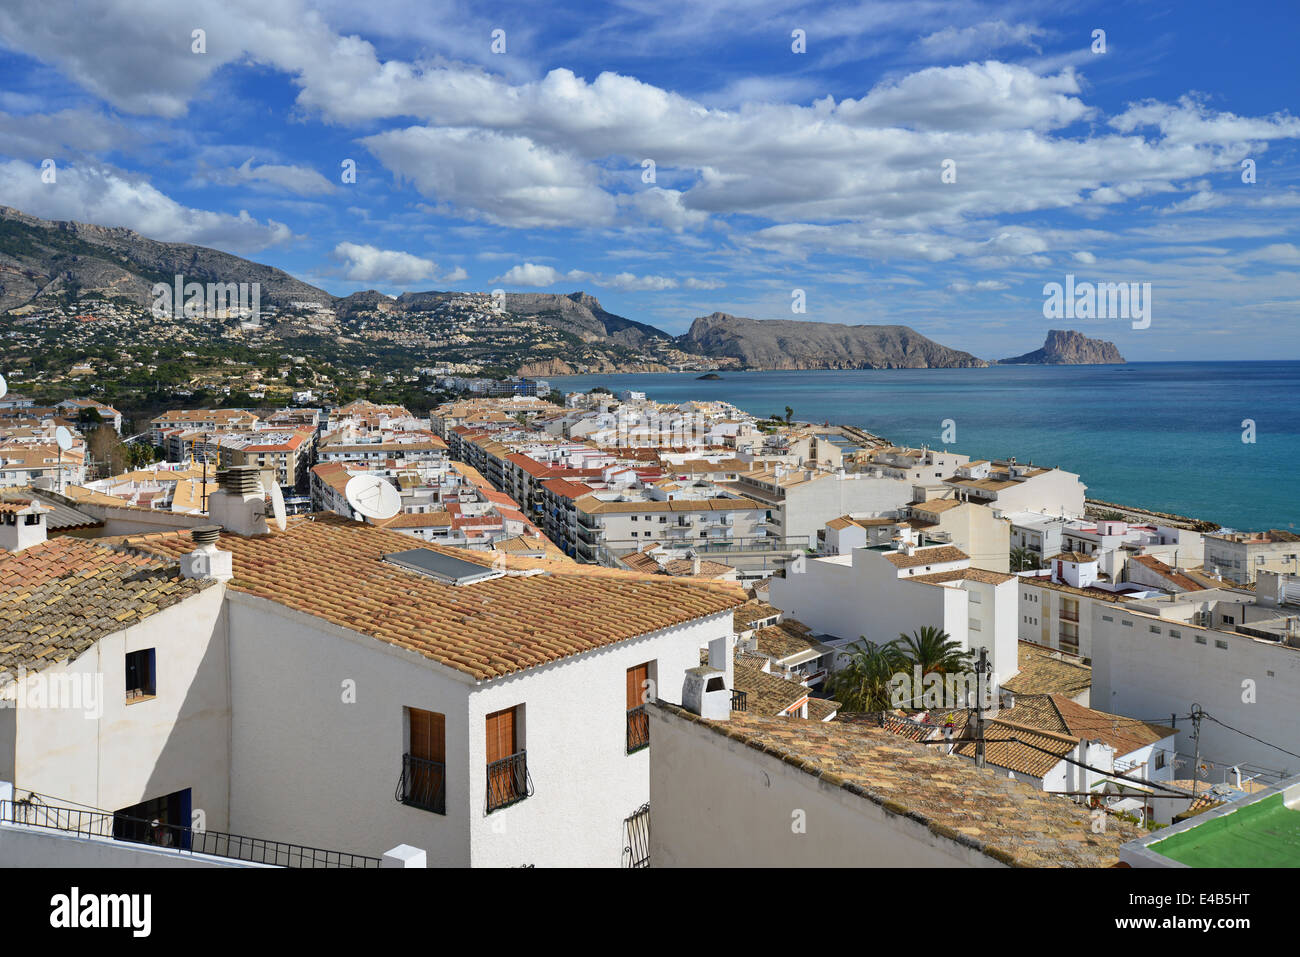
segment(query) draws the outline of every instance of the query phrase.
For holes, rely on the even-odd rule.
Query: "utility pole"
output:
[[[976,745],[975,763],[977,767],[985,767],[985,733],[983,717],[984,705],[984,689],[986,685],[985,675],[988,671],[989,665],[987,661],[987,648],[982,646],[979,650],[979,660],[975,666],[976,674],[976,721],[975,725]]]
[[[1194,751],[1193,786],[1191,807],[1195,806],[1198,782],[1200,745],[1199,736],[1201,720],[1204,713],[1199,704],[1193,703],[1190,716],[1193,723],[1193,737],[1195,744]]]
[[[203,460],[203,467],[201,491],[201,511],[206,514],[207,510],[206,500],[207,498],[207,481],[208,445],[209,433],[205,432],[203,437],[204,441]]]

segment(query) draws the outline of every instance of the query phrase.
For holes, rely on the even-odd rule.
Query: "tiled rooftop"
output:
[[[12,671],[20,666],[35,671],[54,662],[76,658],[99,639],[124,629],[214,583],[182,579],[174,562],[112,549],[77,538],[61,537],[14,553],[0,552],[0,671]]]
[[[503,559],[508,570],[542,572],[530,575],[512,575],[458,587],[383,562],[383,555],[413,548],[412,538],[323,512],[310,517],[294,516],[285,532],[249,537],[222,534],[218,547],[233,553],[233,589],[267,599],[430,658],[482,681],[496,678],[709,615],[729,611],[745,599],[735,585],[693,582],[550,560],[429,545],[414,545],[489,567]],[[176,558],[194,548],[189,535],[166,534],[126,538],[138,547]]]
[[[657,707],[788,763],[827,784],[842,788],[893,813],[928,826],[936,836],[966,844],[1008,865],[1034,867],[1110,867],[1118,862],[1120,845],[1138,835],[1137,828],[1117,820],[1108,820],[1105,832],[1093,833],[1089,812],[1067,799],[1010,779],[993,769],[975,768],[972,764],[879,729],[834,721],[827,723],[733,712],[728,721],[707,721],[676,706],[659,701]]]
[[[1020,640],[1018,644],[1019,672],[1012,678],[1002,683],[1001,687],[1015,695],[1044,694],[1061,694],[1073,698],[1091,689],[1091,668],[1078,659],[1055,651],[1047,647]]]

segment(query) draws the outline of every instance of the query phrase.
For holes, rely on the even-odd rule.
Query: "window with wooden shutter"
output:
[[[408,707],[408,749],[403,760],[403,772],[398,799],[407,804],[440,813],[445,813],[446,758],[445,745],[445,718],[444,714]]]
[[[651,663],[647,662],[627,669],[626,676],[626,753],[630,754],[649,745],[649,720],[645,705],[647,700],[653,696],[651,682]]]
[[[531,793],[525,755],[519,741],[519,715],[517,706],[488,714],[486,719],[487,807],[488,812],[522,800]]]

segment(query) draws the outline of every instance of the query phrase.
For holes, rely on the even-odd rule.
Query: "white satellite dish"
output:
[[[378,476],[362,474],[351,477],[345,487],[345,495],[349,503],[356,512],[365,517],[380,520],[386,520],[398,514],[401,508],[400,495],[395,487]]]
[[[7,393],[7,382],[4,376],[0,374],[0,398],[3,398]]]
[[[286,511],[283,496],[280,488],[273,475],[264,473],[263,478],[263,485],[270,498],[274,518],[277,529],[282,532],[286,530]]]
[[[66,451],[72,448],[73,442],[73,438],[71,433],[65,426],[59,426],[55,432],[55,440],[56,444],[61,451]]]

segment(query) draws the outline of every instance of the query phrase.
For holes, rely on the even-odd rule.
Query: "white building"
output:
[[[769,601],[787,615],[805,624],[827,644],[841,649],[863,637],[880,645],[928,626],[940,627],[964,650],[973,652],[987,646],[994,674],[1002,681],[1017,673],[1017,579],[1011,575],[972,568],[967,555],[951,545],[907,545],[900,548],[884,545],[856,549],[847,555],[795,561],[787,565],[785,578],[774,578],[769,585]]]

